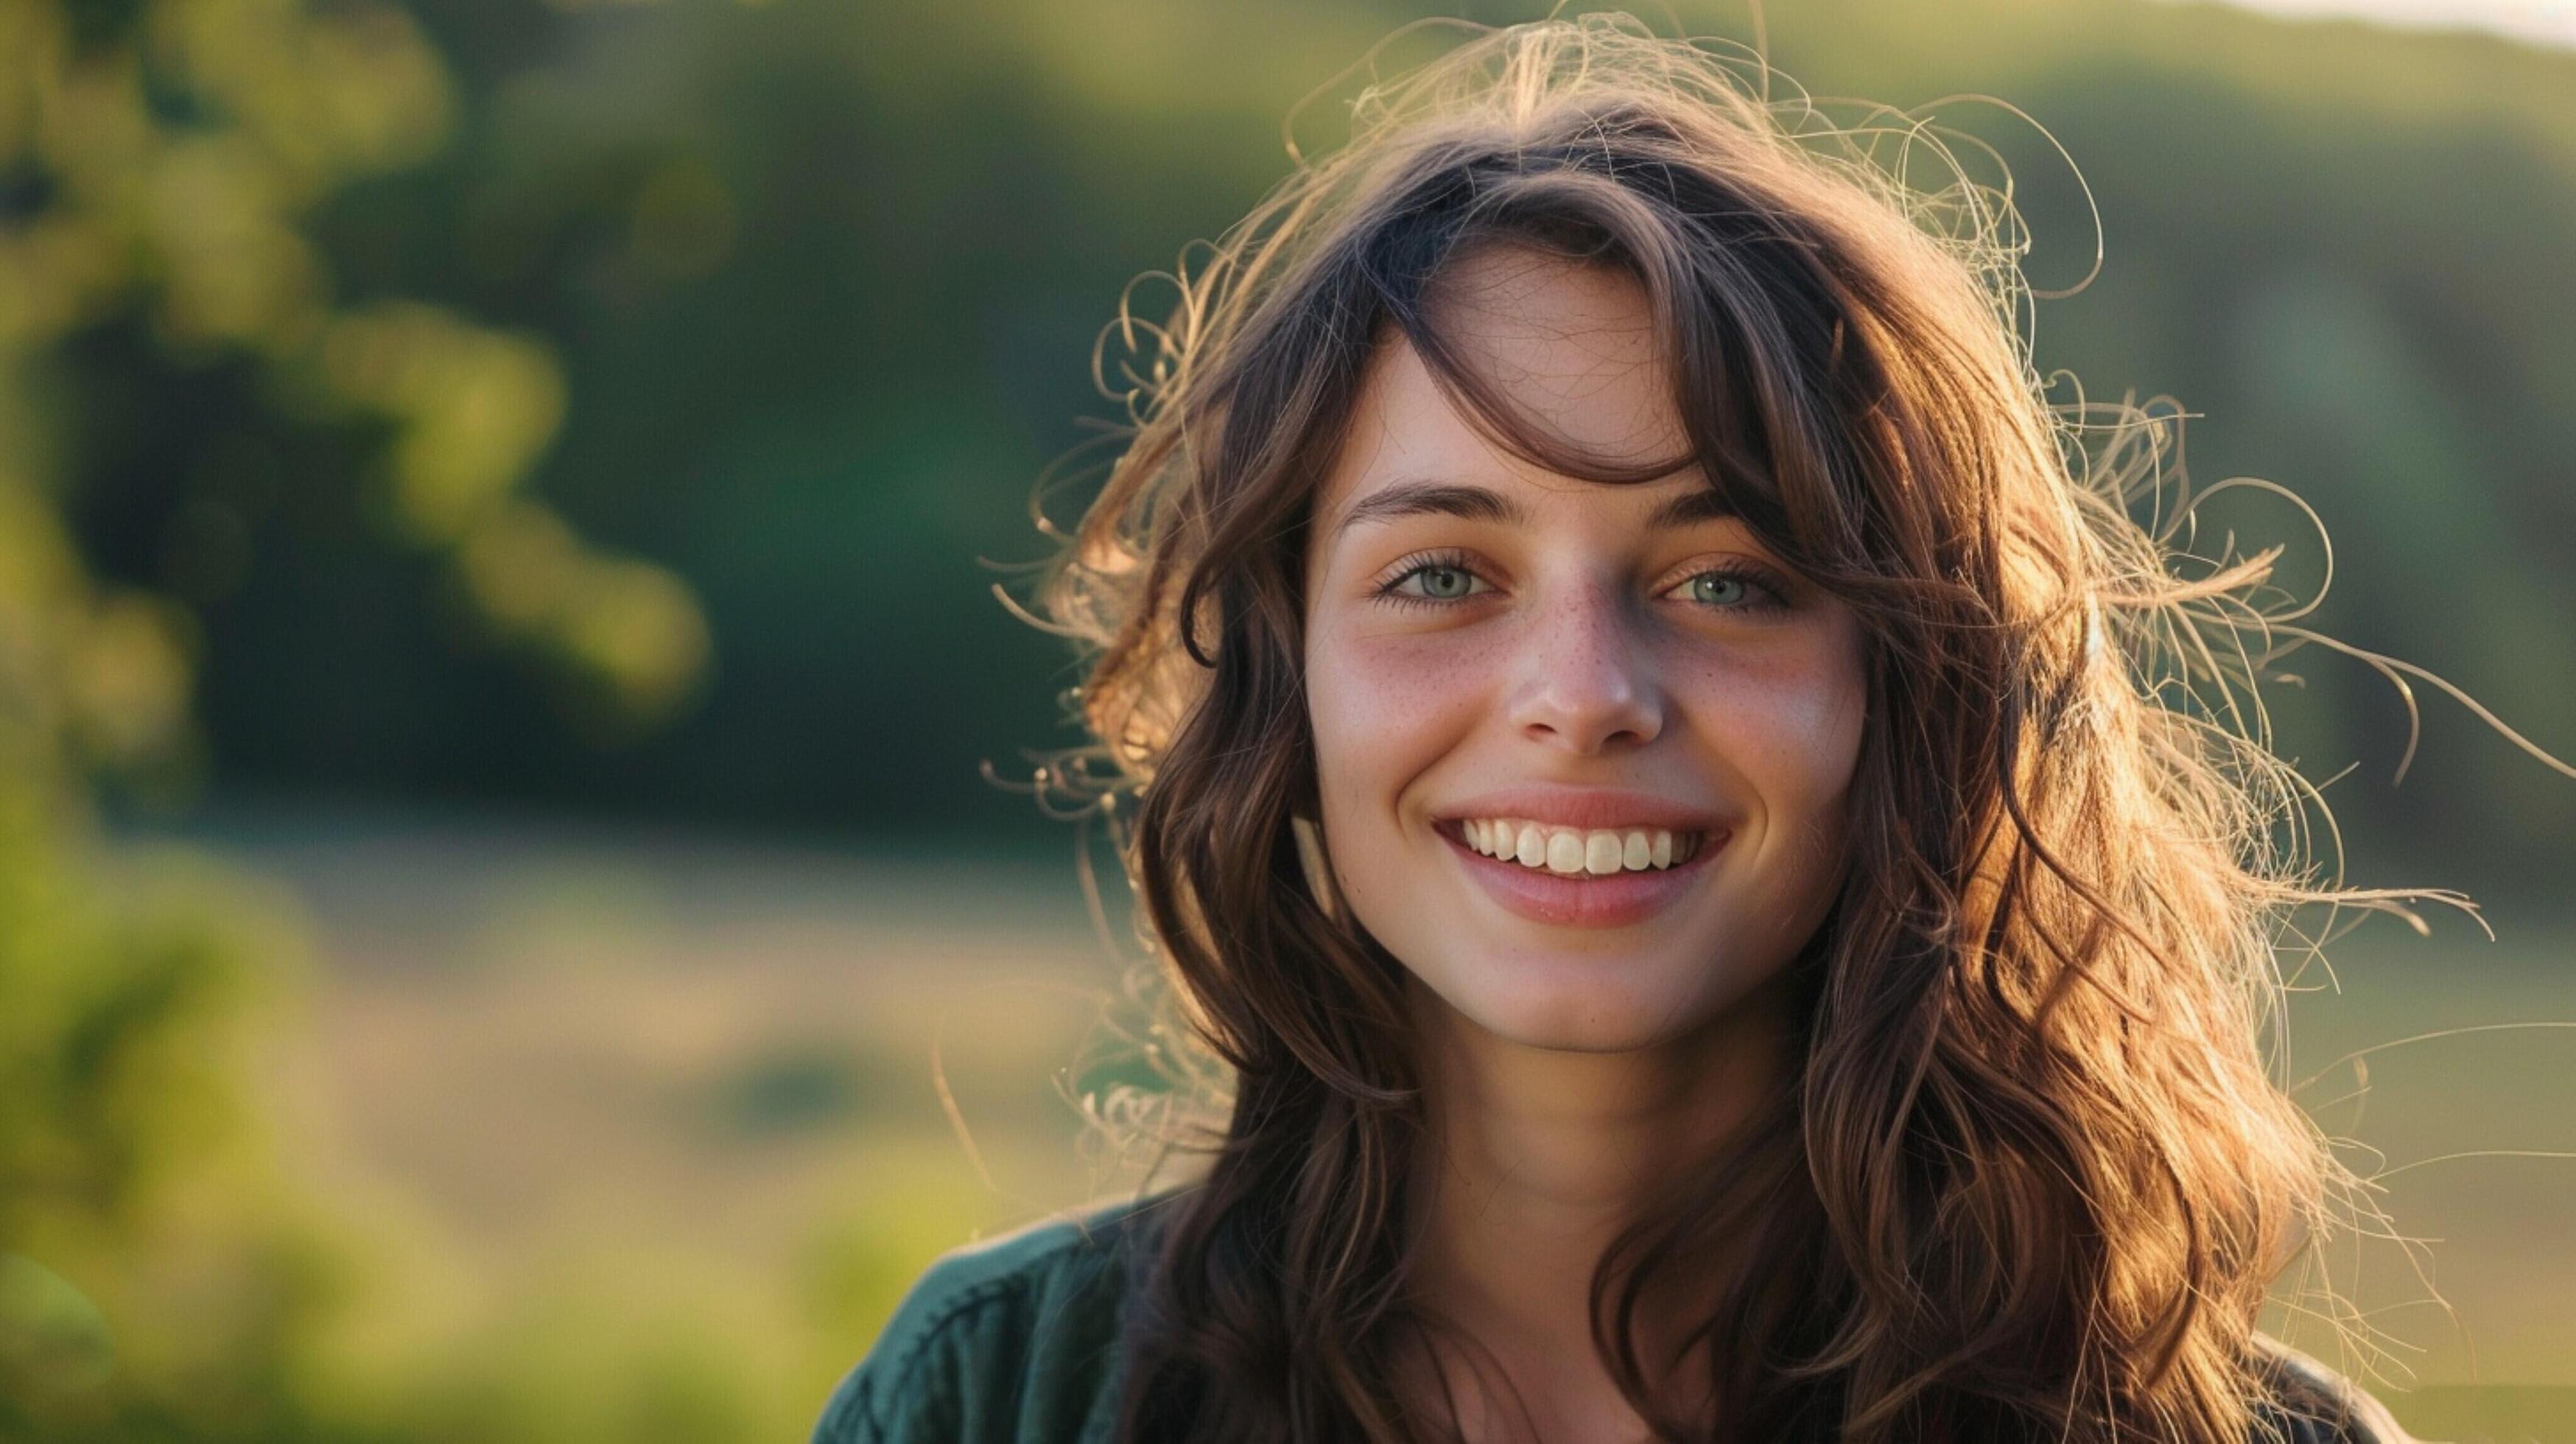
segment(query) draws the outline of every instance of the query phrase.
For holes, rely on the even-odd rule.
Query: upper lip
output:
[[[1650,826],[1673,831],[1717,832],[1726,826],[1716,812],[1654,794],[1624,789],[1532,786],[1491,791],[1440,808],[1435,817],[1439,821],[1510,818],[1569,828],[1602,829]]]

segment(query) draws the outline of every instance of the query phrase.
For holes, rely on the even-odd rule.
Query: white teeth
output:
[[[1615,832],[1597,831],[1586,834],[1584,849],[1584,870],[1596,875],[1606,875],[1620,871],[1624,865],[1624,844],[1621,835]]]
[[[1699,835],[1658,828],[1605,829],[1595,830],[1549,827],[1519,818],[1465,819],[1460,832],[1471,847],[1485,855],[1556,874],[1605,876],[1620,872],[1667,868],[1693,855]]]
[[[1562,873],[1583,871],[1585,854],[1584,834],[1569,830],[1550,831],[1547,837],[1546,864],[1551,871]]]

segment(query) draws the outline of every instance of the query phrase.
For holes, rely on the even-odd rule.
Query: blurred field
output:
[[[1076,1149],[1076,1116],[1055,1090],[1114,987],[1066,863],[1046,867],[730,846],[682,837],[359,817],[232,819],[219,849],[297,885],[328,960],[271,1071],[282,1145],[356,1228],[383,1236],[402,1273],[380,1278],[387,1331],[356,1358],[351,1387],[458,1412],[456,1437],[628,1437],[616,1403],[672,1374],[703,1384],[704,1437],[777,1438],[808,1428],[828,1388],[862,1351],[912,1275],[936,1252],[1099,1191]],[[560,1379],[523,1401],[508,1396],[558,1367],[591,1370],[605,1417],[567,1427]],[[945,1115],[935,1071],[972,1133],[971,1156]]]
[[[943,1248],[1096,1194],[1104,1181],[1076,1154],[1076,1117],[1055,1091],[1115,987],[1075,885],[1070,832],[1055,860],[998,861],[731,845],[672,833],[428,823],[413,815],[235,817],[215,835],[224,851],[295,883],[309,900],[327,960],[303,1023],[275,1054],[286,1145],[353,1218],[412,1250],[384,1358],[454,1351],[440,1406],[506,1424],[512,1378],[554,1366],[603,1370],[601,1399],[614,1400],[618,1358],[697,1359],[709,1416],[752,1438],[800,1430],[921,1265]],[[2302,995],[2291,1060],[2322,1123],[2353,1140],[2364,1172],[2472,1150],[2576,1151],[2576,1029],[2464,1032],[2370,1054],[2363,1095],[2341,1054],[2423,1033],[2576,1016],[2568,921],[2541,908],[2498,908],[2493,946],[2465,919],[2437,912],[2429,941],[2374,921],[2333,954],[2342,989]],[[2576,1159],[2487,1157],[2428,1164],[2390,1177],[2381,1201],[2405,1233],[2429,1240],[2440,1305],[2394,1244],[2342,1250],[2333,1280],[2392,1342],[2382,1394],[2427,1437],[2576,1438]],[[972,1155],[947,1120],[934,1083],[934,1051],[972,1138]],[[2332,1361],[2333,1334],[2287,1318],[2273,1326]]]

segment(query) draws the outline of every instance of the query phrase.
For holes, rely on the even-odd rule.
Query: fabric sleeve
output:
[[[2261,1365],[2276,1402],[2264,1421],[2286,1444],[2422,1444],[2405,1431],[2383,1403],[2341,1374],[2313,1358],[2274,1339],[2258,1334],[2255,1340]],[[2254,1444],[2268,1444],[2259,1430]]]
[[[816,1425],[811,1444],[1047,1444],[1101,1432],[1115,1401],[1122,1271],[1116,1260],[1124,1208],[1073,1219],[1056,1218],[944,1256],[929,1267],[904,1297],[874,1346],[837,1385]]]
[[[976,1382],[1012,1372],[1007,1339],[993,1329],[976,1327],[993,1313],[990,1306],[1022,1289],[1026,1281],[1010,1273],[993,1273],[979,1257],[948,1256],[931,1266],[908,1292],[870,1350],[833,1390],[812,1436],[812,1444],[978,1444],[986,1437],[968,1404]]]

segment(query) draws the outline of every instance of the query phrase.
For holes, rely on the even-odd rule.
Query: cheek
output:
[[[1792,931],[1807,925],[1820,897],[1830,892],[1840,875],[1846,839],[1849,791],[1862,742],[1866,707],[1866,683],[1857,628],[1820,645],[1743,652],[1705,660],[1686,672],[1687,709],[1702,744],[1734,776],[1753,814],[1750,841],[1760,865],[1756,875],[1775,913]]]
[[[1328,829],[1335,813],[1359,810],[1390,819],[1403,788],[1472,728],[1484,701],[1487,664],[1476,646],[1459,638],[1399,633],[1370,634],[1364,627],[1342,626],[1311,632],[1306,657],[1307,698]]]

